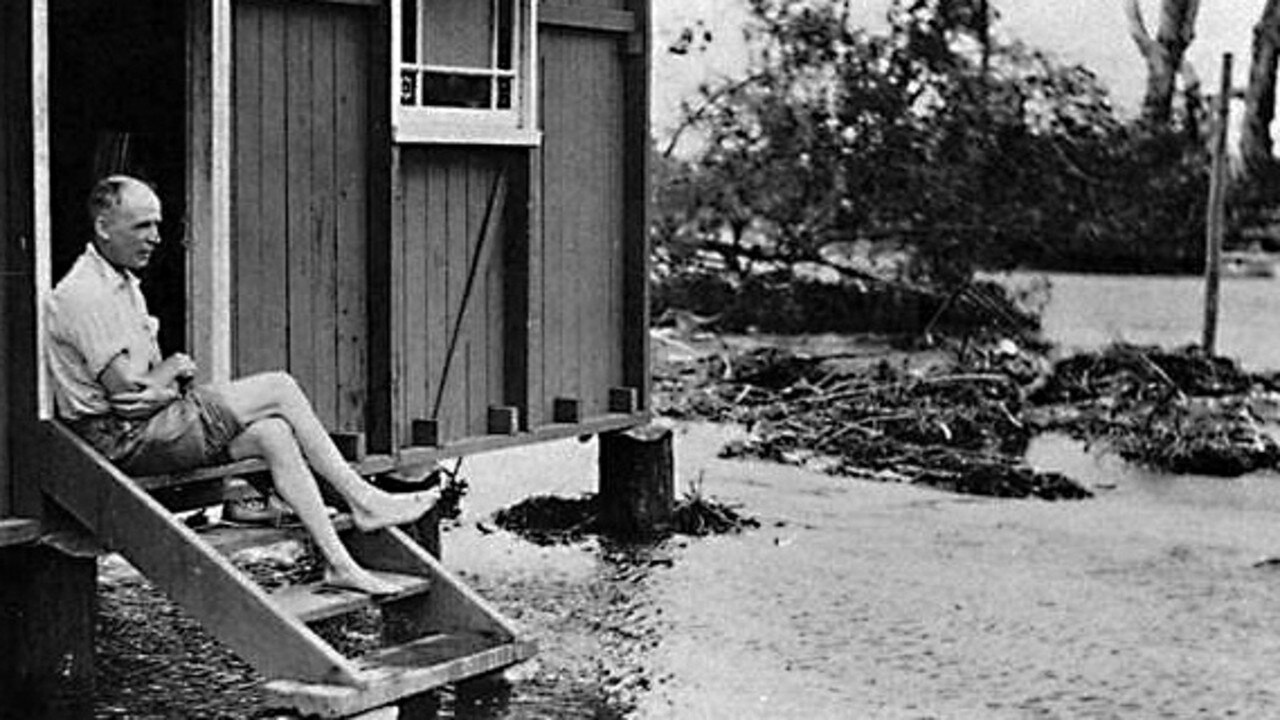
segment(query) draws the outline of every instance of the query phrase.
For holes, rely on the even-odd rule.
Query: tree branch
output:
[[[1152,54],[1158,52],[1158,45],[1147,29],[1138,0],[1124,0],[1124,8],[1129,28],[1130,35],[1144,58],[1150,58]]]

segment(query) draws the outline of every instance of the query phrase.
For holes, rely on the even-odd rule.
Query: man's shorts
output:
[[[142,420],[130,420],[111,415],[82,418],[70,423],[70,427],[127,474],[140,476],[171,473],[230,461],[228,449],[231,442],[244,428],[216,390],[207,386],[191,387],[178,399],[150,417]]]

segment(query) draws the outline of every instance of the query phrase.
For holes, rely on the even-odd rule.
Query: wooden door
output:
[[[19,449],[18,428],[35,421],[34,286],[33,160],[32,45],[32,8],[27,0],[12,0],[0,4],[0,96],[6,100],[0,107],[0,374],[4,379],[0,381],[0,517],[14,512],[14,451]]]
[[[302,383],[326,426],[335,431],[363,431],[366,419],[368,343],[367,272],[369,194],[371,49],[377,10],[367,6],[320,2],[269,2],[246,0],[234,4],[232,226],[233,370],[236,375],[286,368]]]

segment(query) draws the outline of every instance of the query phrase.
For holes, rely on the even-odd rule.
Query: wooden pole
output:
[[[1211,147],[1211,173],[1206,225],[1205,308],[1202,346],[1205,352],[1211,355],[1215,353],[1219,297],[1222,245],[1225,228],[1225,199],[1227,148],[1227,135],[1232,87],[1232,54],[1224,53],[1222,61],[1222,78],[1216,106],[1216,121],[1213,126],[1213,139]]]
[[[599,467],[599,492],[600,520],[606,531],[616,537],[637,539],[662,535],[669,530],[673,522],[674,500],[674,466],[673,435],[670,428],[652,424],[622,431],[600,434]]]

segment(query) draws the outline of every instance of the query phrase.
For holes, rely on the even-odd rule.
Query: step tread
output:
[[[145,490],[152,491],[221,478],[252,475],[269,471],[267,464],[261,458],[250,458],[220,465],[203,467],[178,473],[164,474],[134,477],[135,482]],[[390,472],[396,468],[396,460],[392,455],[373,454],[351,464],[362,477]]]
[[[461,631],[426,636],[404,644],[384,649],[363,657],[358,661],[364,683],[361,687],[308,683],[289,680],[273,680],[264,685],[265,691],[305,713],[328,717],[344,717],[375,708],[448,684],[505,668],[527,659],[537,651],[534,643],[472,632]]]
[[[406,643],[381,649],[359,658],[358,663],[361,670],[377,673],[393,673],[433,667],[443,663],[475,655],[482,652],[510,645],[501,638],[475,632],[454,632],[428,635]]]
[[[150,495],[172,512],[181,512],[219,505],[225,502],[260,497],[260,493],[248,482],[234,481],[224,478],[208,478],[203,480],[189,481],[184,484],[158,488],[149,491]]]
[[[281,609],[305,622],[313,622],[344,614],[383,602],[392,601],[424,593],[430,588],[430,582],[426,578],[382,571],[371,571],[380,579],[396,584],[400,588],[396,593],[375,598],[365,593],[327,586],[322,582],[289,585],[270,592],[270,597]]]
[[[226,556],[249,549],[263,547],[288,542],[307,542],[310,538],[305,528],[295,520],[280,527],[264,526],[219,522],[197,529],[199,536]],[[331,518],[335,528],[340,533],[350,530],[355,526],[348,513],[339,513]]]

